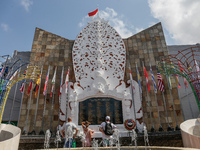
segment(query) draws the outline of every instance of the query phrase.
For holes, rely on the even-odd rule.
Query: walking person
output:
[[[102,132],[103,145],[106,147],[108,146],[108,147],[112,146],[111,139],[113,138],[112,136],[114,132],[114,129],[117,127],[112,123],[110,121],[110,116],[106,116],[105,121],[106,122],[101,123],[99,130],[101,132]]]
[[[93,132],[89,127],[89,126],[91,123],[87,121],[83,122],[82,121],[82,126],[84,134],[85,134],[85,138],[83,142],[82,140],[82,146],[85,147],[90,147],[91,145],[91,139]]]
[[[70,117],[67,118],[68,122],[63,125],[63,129],[61,130],[61,134],[64,139],[65,137],[65,148],[73,147],[72,146],[72,144],[73,140],[76,136],[78,132],[78,130],[76,126],[72,121],[72,118]],[[73,135],[74,130],[76,130],[75,134]]]

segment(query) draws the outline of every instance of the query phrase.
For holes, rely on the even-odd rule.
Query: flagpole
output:
[[[140,98],[142,111],[143,115],[142,119],[143,117],[143,130],[145,126],[144,115],[143,107],[142,103],[143,105],[142,100],[142,93],[140,85],[139,86]],[[137,75],[138,83],[140,82],[138,76],[139,76],[139,72],[137,66],[137,62],[135,62],[137,71]]]
[[[184,122],[186,120],[185,117],[183,109],[183,105],[181,99],[179,89],[177,83],[176,85],[177,89],[180,103],[181,105],[181,109],[183,114]],[[174,75],[174,80],[176,80],[175,77]]]
[[[68,78],[67,81],[68,79],[68,84],[66,88],[67,88],[66,99],[66,111],[65,120],[67,123],[67,117],[68,105],[69,99],[68,95],[68,91],[69,79],[69,72],[68,74]],[[67,73],[70,69],[70,67],[69,67]],[[66,82],[65,83],[66,85]],[[66,91],[66,90],[65,89],[65,91]]]
[[[41,81],[42,75],[43,67],[42,65],[41,69],[40,73],[41,72],[40,80],[39,87],[37,95],[36,108],[34,118],[33,129],[34,130],[30,133],[36,135],[35,128],[36,121],[37,113],[38,106],[40,91],[41,85]]]
[[[133,91],[133,82],[131,78],[131,93],[133,106],[134,116],[135,117],[136,129],[135,129],[137,133],[138,131],[137,126],[137,122],[136,118],[137,120],[136,116],[135,103]],[[129,65],[130,71],[131,71],[130,62]],[[130,73],[131,73],[132,72],[130,72]]]
[[[8,124],[10,124],[13,111],[15,101],[16,97],[17,90],[18,84],[18,83],[17,81],[15,88],[14,96],[13,99],[12,103],[11,110],[9,117],[9,121]]]
[[[44,135],[43,127],[44,125],[44,118],[45,114],[46,104],[47,92],[45,94],[44,105],[43,112],[42,123],[42,127],[40,133],[39,131],[39,135]],[[47,74],[48,72],[49,74],[50,69],[50,65],[49,65]],[[47,90],[48,84],[48,80],[47,83],[46,90]],[[45,81],[46,83],[46,78]],[[48,74],[48,76],[49,76],[49,75]]]
[[[50,131],[52,132],[51,127],[52,129],[52,118],[54,105],[54,95],[55,87],[55,83],[54,83],[53,87],[52,100],[51,113],[50,127]],[[56,82],[56,75],[54,71],[55,76],[55,80]],[[55,70],[56,72],[57,68],[57,66]],[[53,78],[54,78],[54,77],[53,76]]]
[[[156,85],[154,85],[154,91],[155,98],[157,109],[159,121],[160,127],[159,126],[159,131],[164,131],[161,124],[160,116],[158,104],[157,99],[157,94],[156,96],[157,91],[157,87],[155,87]],[[154,78],[153,73],[151,66],[151,63],[150,66],[152,73],[151,71],[152,75],[152,79],[154,84],[157,84],[155,83],[154,82],[156,81],[154,80],[156,79],[153,79]],[[155,92],[155,90],[156,90],[156,91]]]
[[[21,109],[23,99],[24,95],[25,87],[26,80],[25,79],[24,84],[23,91],[20,104],[20,108],[18,118],[17,125],[18,127],[20,117]]]
[[[27,114],[26,119],[25,127],[23,132],[22,135],[26,135],[27,133],[27,125],[29,113],[31,102],[32,93],[33,83],[32,83],[31,87],[30,100],[29,98],[28,110]],[[32,80],[31,82],[33,82]]]
[[[61,95],[59,95],[59,106],[58,119],[58,126],[59,128],[60,121],[60,111],[61,99]],[[63,79],[62,80],[63,77],[64,67],[62,69],[61,78],[61,82],[64,82],[62,81]],[[58,131],[60,129],[58,128],[57,128]],[[60,86],[62,86],[62,83],[61,84]],[[59,88],[59,90],[60,90],[60,89]],[[59,92],[60,94],[60,91]]]
[[[13,111],[14,107],[14,105],[16,97],[17,90],[18,84],[18,82],[17,82],[15,87],[15,91],[12,104],[11,111],[9,117],[9,122],[8,123],[10,124]],[[21,69],[19,69],[18,72],[19,73]],[[19,66],[20,66],[20,65],[19,64]]]
[[[155,132],[154,125],[153,125],[152,114],[151,114],[151,106],[150,106],[150,101],[149,101],[149,93],[148,93],[147,82],[145,78],[145,83],[146,83],[146,90],[147,90],[147,100],[148,100],[149,110],[150,112],[151,125],[152,125],[151,132]],[[144,63],[142,62],[143,65],[143,68],[144,68]],[[145,77],[146,78],[146,77]]]
[[[169,81],[168,77],[169,78],[167,74],[166,73],[168,85],[169,87],[169,91],[172,103],[172,107],[174,108],[172,108],[174,113],[176,124],[176,130],[180,130],[179,126],[178,125],[177,118],[175,110],[174,101],[172,96],[170,86]]]

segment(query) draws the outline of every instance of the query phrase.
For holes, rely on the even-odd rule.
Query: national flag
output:
[[[97,14],[98,10],[97,8],[96,10],[89,13],[88,12],[89,17],[93,17]]]
[[[200,69],[198,64],[196,60],[195,61],[195,65],[196,71],[198,75],[198,78],[200,78],[200,74],[199,76],[200,72]]]
[[[137,67],[137,63],[136,65],[137,75],[138,85],[139,83],[140,92],[142,93],[141,81],[139,72]]]
[[[179,61],[178,62],[179,68],[181,73],[183,73],[184,70],[181,65]],[[185,86],[188,88],[187,81],[185,77],[183,77]]]
[[[147,84],[148,91],[150,91],[150,87],[148,82],[149,80],[148,79],[148,75],[145,67],[143,66],[145,76],[146,80],[146,84]]]
[[[41,74],[40,74],[35,86],[34,90],[33,90],[35,93],[35,98],[37,98],[38,91],[40,83],[41,78]]]
[[[68,69],[65,81],[65,86],[66,84],[65,90],[66,95],[68,91],[68,87],[69,77],[69,67]]]
[[[23,93],[25,85],[25,82],[23,82],[20,88],[21,93]]]
[[[1,71],[0,73],[0,77],[2,77],[4,73],[5,69],[5,66],[4,66]]]
[[[179,68],[181,73],[183,73],[184,70],[181,65],[179,61],[178,62]]]
[[[132,75],[130,66],[129,64],[129,69],[130,79],[133,90],[135,90],[135,87],[134,87]]]
[[[192,69],[189,64],[188,61],[186,61],[186,65],[188,70],[191,71],[192,71]]]
[[[56,76],[57,66],[54,72],[54,74],[52,80],[52,85],[50,97],[52,97],[55,84]]]
[[[64,66],[62,69],[61,77],[60,88],[59,95],[63,94],[62,93],[63,82],[63,78]]]
[[[47,87],[49,75],[50,66],[49,66],[46,78],[45,83],[43,94],[44,95],[48,94],[47,93]]]
[[[157,93],[157,88],[155,80],[151,66],[150,65],[150,69],[153,83],[154,87],[154,92]]]
[[[158,85],[158,89],[163,92],[164,92],[164,87],[165,87],[164,83],[162,79],[162,77],[157,67],[157,73]]]
[[[28,94],[30,94],[30,92],[32,88],[32,80],[29,85],[29,87],[27,93]]]
[[[10,78],[9,81],[13,80],[14,79],[15,79],[16,74],[17,76],[18,70],[16,70]]]

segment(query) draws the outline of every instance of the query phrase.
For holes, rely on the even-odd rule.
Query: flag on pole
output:
[[[33,91],[35,92],[35,98],[37,98],[38,91],[40,82],[41,74],[40,74],[35,86]]]
[[[20,88],[21,93],[23,93],[25,84],[25,82],[23,82]]]
[[[5,66],[4,66],[1,71],[0,73],[0,77],[2,77],[4,73],[5,69]]]
[[[88,12],[89,17],[93,17],[92,18],[97,14],[98,10],[97,8],[96,10],[89,13]]]
[[[52,97],[55,84],[56,76],[57,67],[56,66],[52,80],[52,85],[50,97]]]
[[[133,80],[131,71],[130,64],[129,65],[129,69],[130,79],[133,90],[135,90],[134,83],[133,85]]]
[[[150,64],[150,69],[153,83],[154,87],[154,92],[157,93],[157,88],[155,80],[151,66]]]
[[[157,67],[157,73],[158,85],[158,89],[162,92],[164,92],[164,87],[165,87],[164,83],[162,79],[162,77]]]
[[[64,66],[62,69],[61,77],[60,88],[59,95],[63,94],[62,93],[63,82],[63,78]]]
[[[65,86],[66,84],[65,90],[66,95],[68,91],[68,87],[69,77],[69,67],[68,69],[65,81]]]
[[[143,65],[145,75],[147,87],[148,89],[148,91],[150,91],[150,87],[148,81],[149,81],[147,72],[145,67]]]
[[[30,94],[30,92],[32,88],[32,80],[29,85],[29,87],[27,93],[28,94]]]
[[[186,61],[186,65],[188,70],[191,71],[192,71],[192,69],[189,64],[188,61]]]
[[[180,67],[180,71],[182,74],[184,70],[181,65],[179,61],[178,60],[179,69]],[[185,77],[183,77],[185,86],[188,88],[187,81]]]
[[[137,75],[138,85],[139,83],[140,92],[142,93],[141,81],[139,72],[137,67],[137,63],[136,65]]]
[[[43,94],[44,95],[46,95],[47,91],[47,85],[49,76],[49,72],[50,66],[49,66],[46,78],[45,83]]]

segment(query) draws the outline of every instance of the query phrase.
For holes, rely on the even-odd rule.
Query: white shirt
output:
[[[68,138],[73,138],[73,132],[76,128],[76,125],[74,123],[70,122],[66,123],[64,126],[63,124],[63,129],[65,132],[65,137]]]
[[[102,133],[102,139],[111,139],[112,137],[112,135],[108,136],[110,135],[104,135],[106,134]],[[105,127],[106,123],[104,121],[103,124],[102,122],[100,126],[103,130],[104,131],[105,131]],[[112,129],[115,129],[117,127],[112,123],[111,122]],[[110,121],[105,121],[108,122]]]

